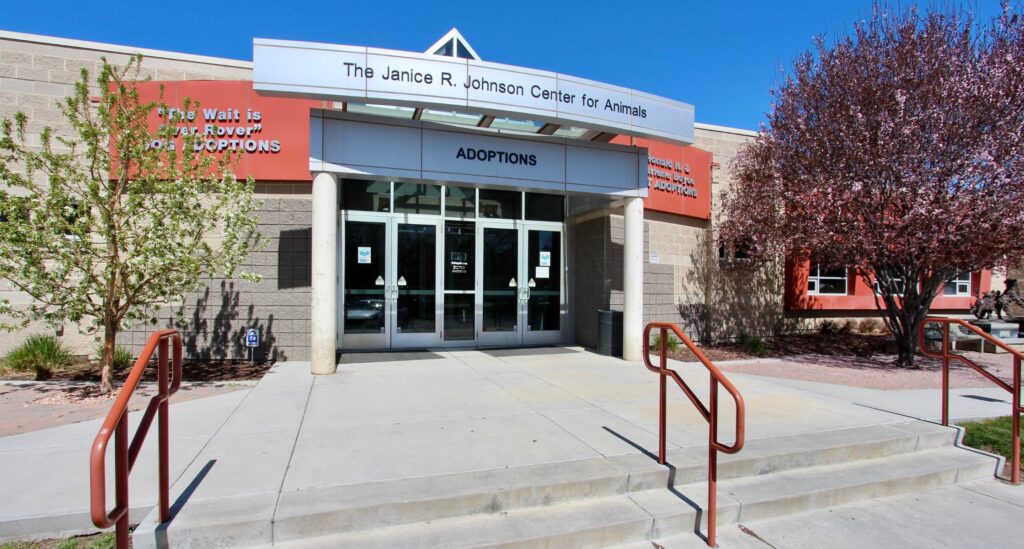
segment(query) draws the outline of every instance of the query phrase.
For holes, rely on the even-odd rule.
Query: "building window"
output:
[[[971,296],[971,272],[961,272],[946,282],[942,293],[947,296]]]
[[[565,217],[565,200],[563,196],[559,195],[532,193],[526,193],[525,198],[526,207],[525,212],[526,220],[563,222]]]
[[[847,295],[847,290],[848,279],[846,269],[830,269],[823,267],[817,263],[812,263],[810,269],[808,280],[808,294],[817,295]]]
[[[905,281],[901,278],[894,278],[890,283],[893,287],[891,290],[890,295],[901,296],[905,294]],[[873,291],[877,294],[882,295],[883,293],[879,281],[876,279],[873,284]]]

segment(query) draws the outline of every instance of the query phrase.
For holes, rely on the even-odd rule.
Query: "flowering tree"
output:
[[[851,268],[870,285],[877,283],[876,303],[897,340],[900,366],[913,366],[916,349],[916,334],[942,284],[959,272],[991,268],[1022,255],[1024,220],[1024,14],[1004,3],[1002,13],[987,24],[980,24],[968,12],[918,12],[915,8],[892,15],[876,4],[872,18],[855,24],[853,33],[830,45],[819,36],[812,51],[798,57],[790,74],[773,91],[772,110],[757,137],[734,161],[737,183],[722,196],[720,240],[744,243],[754,257],[812,258],[826,266]]]
[[[90,95],[89,75],[84,69],[72,95],[59,104],[69,130],[59,133],[45,127],[35,144],[26,139],[27,118],[20,112],[0,125],[0,277],[34,299],[30,306],[19,309],[0,299],[0,317],[9,319],[4,327],[11,329],[37,318],[53,323],[69,320],[103,336],[102,391],[112,391],[111,370],[117,333],[136,321],[155,321],[160,307],[181,299],[183,293],[196,289],[202,277],[221,272],[230,277],[250,250],[259,244],[253,181],[236,179],[229,168],[230,159],[194,154],[190,135],[178,151],[150,146],[154,141],[173,142],[174,121],[155,131],[150,126],[151,113],[167,104],[141,101],[133,84],[137,79],[142,57],[136,56],[125,67],[115,67],[104,61],[95,83],[100,97],[95,103]],[[197,107],[187,101],[182,111]]]

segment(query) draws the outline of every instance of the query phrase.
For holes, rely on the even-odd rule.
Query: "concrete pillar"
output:
[[[312,238],[311,261],[312,270],[311,293],[311,345],[310,354],[312,374],[333,374],[336,370],[337,297],[338,287],[337,259],[338,243],[338,181],[336,175],[328,173],[316,173],[313,179],[312,190]]]
[[[642,339],[643,325],[644,255],[643,245],[644,225],[644,210],[642,198],[628,198],[625,203],[624,222],[623,290],[624,294],[623,325],[623,359],[631,361],[640,361],[644,343]]]

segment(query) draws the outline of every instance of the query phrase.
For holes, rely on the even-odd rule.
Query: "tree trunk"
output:
[[[902,333],[896,335],[896,341],[898,353],[897,366],[903,368],[916,368],[915,362],[917,349],[917,326],[903,326]]]
[[[104,350],[102,360],[101,382],[100,389],[102,394],[113,394],[112,370],[116,343],[117,328],[108,324],[105,329],[104,334]]]

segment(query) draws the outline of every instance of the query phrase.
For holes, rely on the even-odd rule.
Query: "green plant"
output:
[[[69,538],[71,539],[66,539],[57,544],[53,549],[79,549],[79,544],[77,540],[73,538]]]
[[[765,356],[767,353],[767,347],[764,341],[759,337],[745,334],[741,334],[739,338],[739,344],[744,351],[755,356]]]
[[[680,348],[680,341],[673,336],[669,334],[665,345],[668,352],[677,352]],[[660,334],[654,335],[649,345],[650,350],[660,351],[661,347],[661,341]]]
[[[966,430],[963,441],[964,445],[1001,455],[1009,459],[1012,451],[1012,418],[1007,416],[976,422],[965,422],[960,425]],[[1024,433],[1024,427],[1021,432]]]
[[[69,351],[56,337],[47,335],[35,335],[30,337],[9,352],[4,359],[5,367],[15,371],[34,371],[36,380],[48,379],[54,370],[60,369],[70,364],[71,357]]]
[[[112,367],[114,371],[120,371],[128,369],[134,364],[135,358],[132,352],[129,348],[118,345],[114,347]],[[95,350],[95,354],[102,358],[104,354],[104,348],[102,343],[100,343]]]
[[[113,549],[116,545],[116,539],[114,533],[108,533],[98,538],[88,545],[87,549]]]

